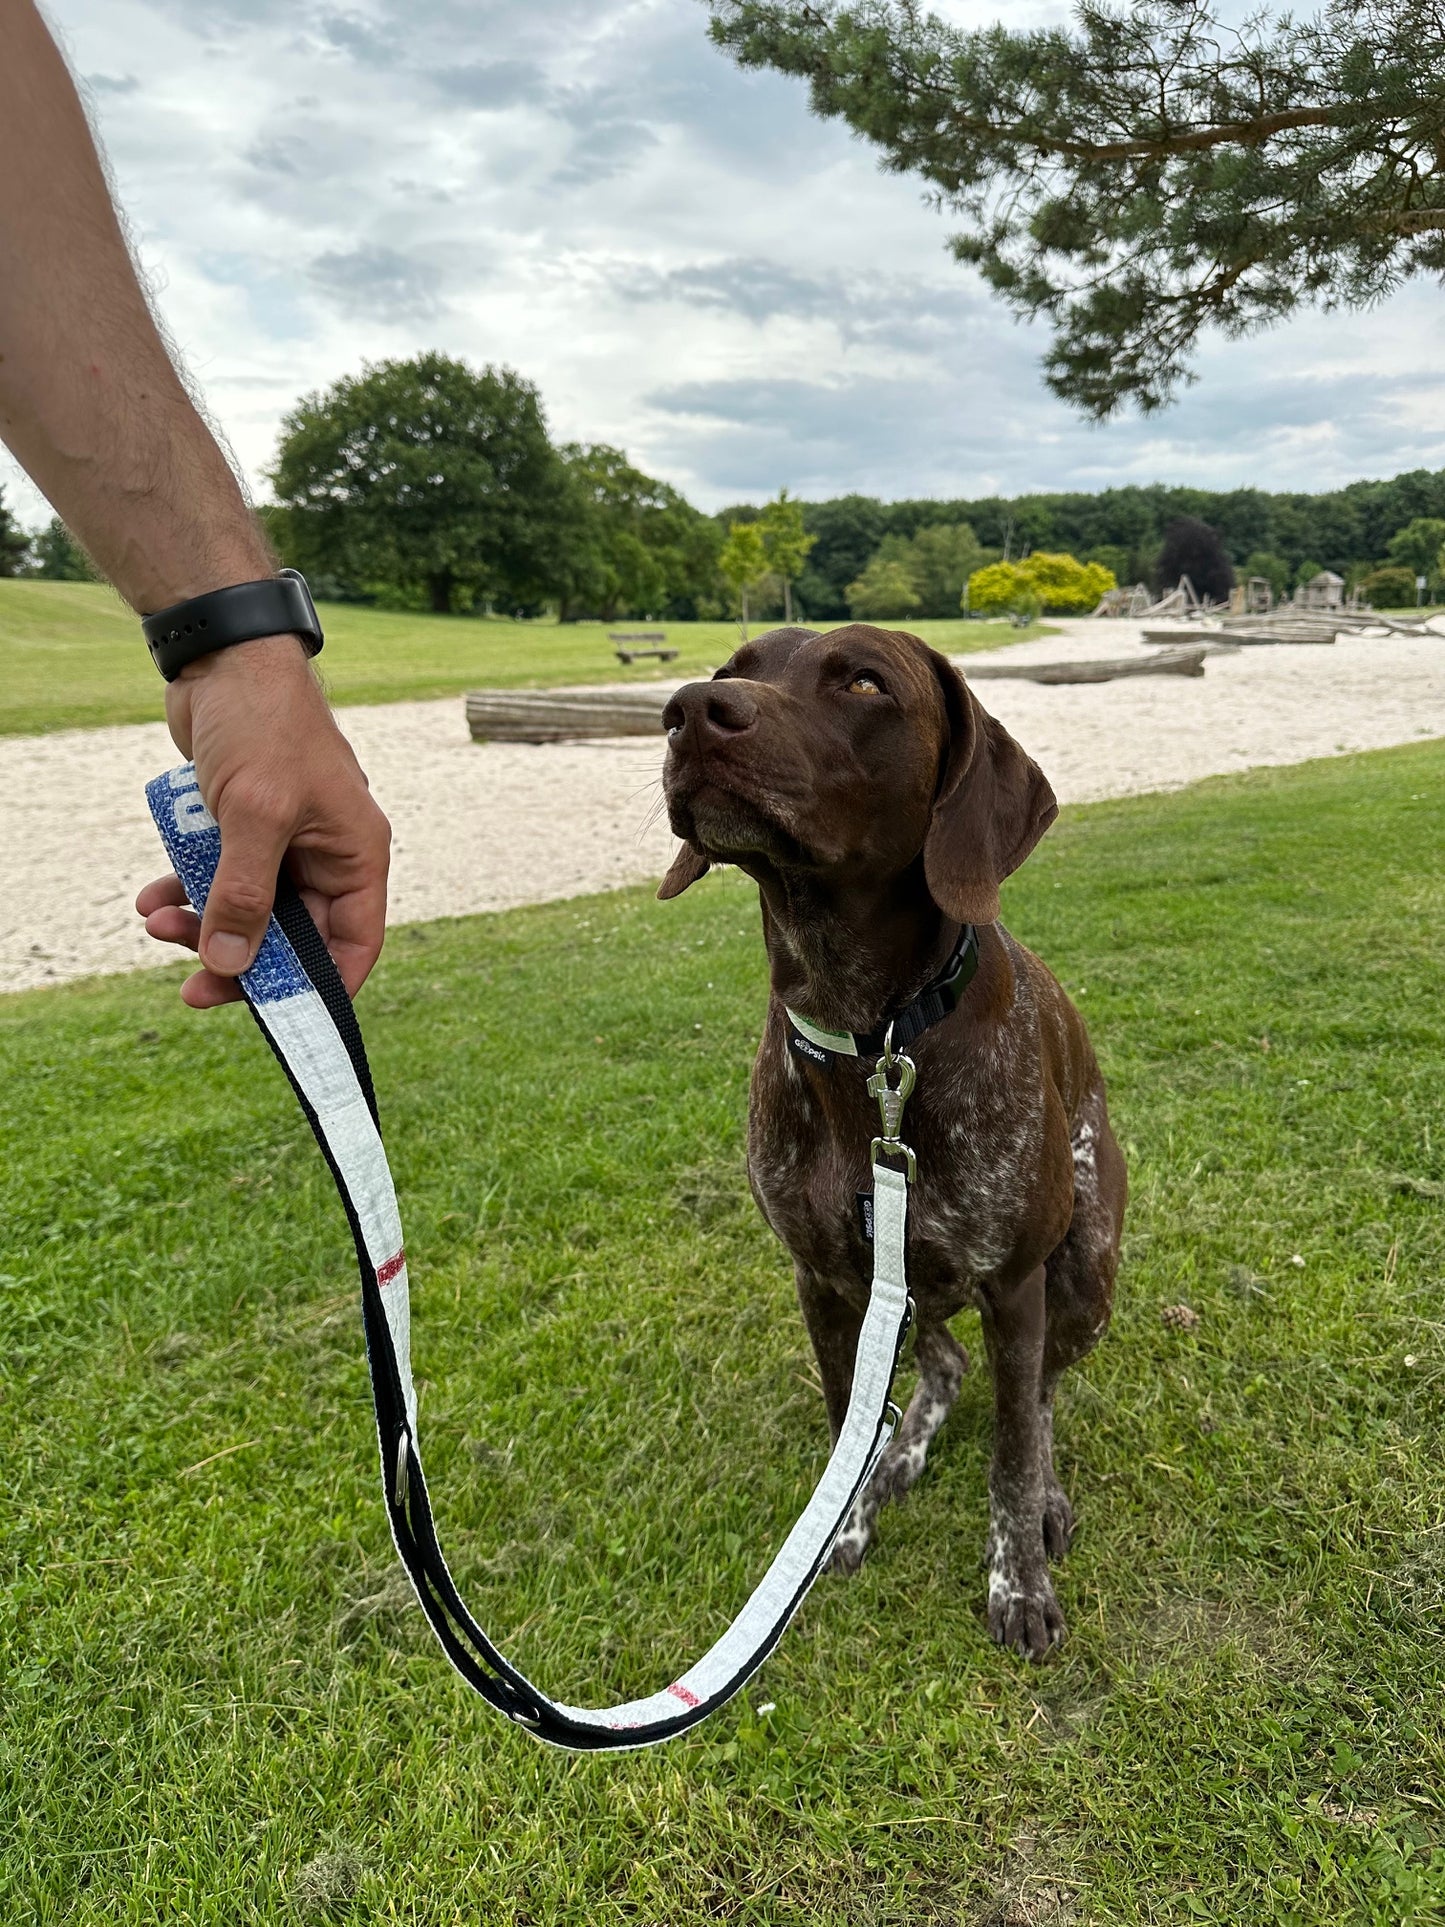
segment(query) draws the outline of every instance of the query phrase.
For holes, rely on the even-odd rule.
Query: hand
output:
[[[221,827],[222,854],[202,919],[188,907],[181,881],[172,874],[146,885],[135,902],[150,936],[198,951],[204,967],[182,986],[182,1000],[195,1009],[209,1008],[241,997],[235,979],[252,961],[265,931],[283,858],[351,994],[355,995],[374,965],[383,943],[391,829],[372,797],[353,751],[339,730],[297,638],[272,637],[221,650],[188,666],[167,688],[167,720],[176,745],[195,762],[201,796]]]

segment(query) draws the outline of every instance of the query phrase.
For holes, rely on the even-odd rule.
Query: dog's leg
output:
[[[859,1497],[835,1545],[830,1569],[847,1574],[857,1570],[866,1552],[878,1512],[884,1504],[903,1497],[922,1472],[930,1444],[955,1403],[968,1363],[964,1348],[943,1323],[919,1327],[915,1341],[919,1380],[896,1435],[884,1454],[870,1484]]]
[[[984,1335],[993,1369],[995,1400],[995,1444],[989,1484],[990,1497],[988,1622],[993,1639],[1033,1660],[1041,1660],[1064,1636],[1064,1620],[1049,1578],[1042,1534],[1043,1501],[1041,1380],[1045,1330],[1045,1274],[1042,1265],[1004,1295],[989,1294],[982,1305]]]
[[[1075,1522],[1072,1507],[1056,1475],[1053,1459],[1053,1401],[1060,1376],[1089,1353],[1107,1328],[1111,1311],[1127,1182],[1123,1158],[1109,1128],[1101,1095],[1095,1104],[1086,1105],[1074,1133],[1075,1209],[1068,1233],[1047,1262],[1045,1343],[1041,1377],[1040,1467],[1043,1486],[1042,1534],[1049,1557],[1059,1558],[1069,1549]]]
[[[795,1283],[799,1301],[818,1365],[832,1442],[836,1444],[845,1419],[851,1394],[854,1364],[864,1313],[818,1273],[800,1264],[795,1266]]]

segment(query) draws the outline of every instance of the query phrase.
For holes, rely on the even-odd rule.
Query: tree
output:
[[[95,581],[99,579],[88,558],[61,519],[53,516],[48,524],[33,539],[31,545],[34,573],[45,579],[68,581]]]
[[[1312,558],[1306,557],[1300,561],[1296,568],[1294,579],[1296,588],[1303,588],[1322,572],[1322,566]]]
[[[745,67],[768,67],[808,79],[814,112],[841,119],[880,150],[886,167],[923,177],[936,203],[963,222],[951,246],[1022,316],[1046,318],[1055,332],[1044,366],[1050,387],[1090,415],[1107,416],[1130,399],[1146,412],[1166,404],[1187,380],[1200,334],[1211,327],[1233,337],[1265,328],[1303,305],[1364,307],[1410,276],[1445,271],[1445,11],[1413,0],[1329,0],[1314,18],[1249,11],[1226,21],[1217,0],[1144,0],[1127,7],[1080,0],[1071,26],[968,29],[945,22],[913,0],[710,0],[713,39]]]
[[[967,606],[976,613],[1031,614],[1041,609],[1058,613],[1087,613],[1093,610],[1106,592],[1118,585],[1112,572],[1096,563],[1082,563],[1071,555],[1036,551],[1020,563],[996,562],[972,574],[967,585]]]
[[[549,440],[537,389],[508,368],[480,370],[436,352],[405,361],[381,362],[301,400],[286,419],[272,479],[295,548],[310,567],[355,581],[424,590],[436,613],[489,596],[512,604],[535,602],[551,592],[580,529],[580,500]]]
[[[1290,565],[1282,556],[1265,551],[1255,551],[1250,553],[1243,564],[1241,572],[1245,578],[1260,577],[1267,581],[1274,597],[1279,600],[1288,593],[1291,577]]]
[[[30,541],[5,507],[2,488],[0,488],[0,577],[12,577],[23,572],[30,555]]]
[[[761,531],[757,522],[733,522],[719,555],[718,567],[738,606],[744,641],[748,633],[748,594],[768,573],[768,560]]]
[[[579,607],[593,608],[607,622],[622,614],[655,617],[667,613],[693,614],[697,603],[715,593],[716,563],[722,536],[711,519],[695,510],[676,489],[643,473],[619,450],[610,446],[569,444],[560,451],[580,500],[579,528],[558,561],[554,582],[563,621]]]
[[[961,606],[964,589],[972,573],[996,558],[997,552],[982,548],[971,525],[966,522],[949,522],[922,527],[912,539],[908,561],[918,601],[919,613],[926,617],[955,617]]]
[[[1414,577],[1424,577],[1429,581],[1439,571],[1441,550],[1445,545],[1445,519],[1419,517],[1412,520],[1389,540],[1387,552],[1391,562],[1408,569]]]
[[[1226,601],[1234,584],[1233,566],[1217,531],[1196,517],[1177,517],[1165,530],[1156,569],[1156,582],[1161,591],[1173,589],[1186,575],[1200,597],[1217,602]]]
[[[1379,609],[1397,608],[1416,605],[1417,597],[1414,575],[1408,568],[1388,563],[1377,568],[1360,579],[1359,588],[1372,607]]]
[[[926,524],[909,539],[896,532],[885,536],[866,567],[845,590],[848,610],[859,619],[917,614],[926,617],[949,617],[957,615],[968,578],[977,570],[997,558],[997,552],[981,548],[971,526],[962,522]]]
[[[783,488],[776,499],[766,505],[756,524],[760,532],[768,569],[782,583],[785,623],[793,622],[792,585],[801,572],[817,538],[807,533],[800,504],[789,498],[787,489]]]
[[[847,615],[846,586],[861,576],[888,529],[882,504],[873,498],[853,494],[818,504],[803,505],[804,525],[815,543],[797,587],[800,599],[814,618],[835,618]]]
[[[905,558],[889,550],[890,543],[906,546],[889,536],[858,579],[847,587],[847,601],[850,614],[862,621],[897,619],[918,612],[920,600],[913,572]]]
[[[1123,545],[1106,543],[1090,548],[1083,560],[1101,565],[1114,575],[1117,584],[1124,581],[1135,582],[1141,579],[1139,573],[1133,571],[1131,566],[1134,560],[1134,553]]]

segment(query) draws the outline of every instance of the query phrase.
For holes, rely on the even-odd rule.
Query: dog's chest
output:
[[[932,1303],[944,1317],[968,1303],[976,1287],[1010,1263],[1027,1210],[1043,1143],[1043,1106],[1019,1102],[1018,1090],[993,1089],[988,1078],[940,1066],[926,1090],[923,1078],[905,1117],[903,1135],[918,1154],[918,1177],[910,1191],[908,1237],[909,1286],[919,1304]],[[754,1072],[749,1138],[749,1172],[759,1207],[796,1262],[827,1278],[857,1302],[866,1300],[873,1259],[869,1237],[872,1138],[879,1129],[877,1108],[865,1091],[866,1068],[846,1060],[824,1071],[803,1065],[766,1044]]]

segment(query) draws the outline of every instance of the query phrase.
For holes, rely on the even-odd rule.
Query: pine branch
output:
[[[1316,19],[1261,13],[1236,29],[1220,23],[1213,0],[1080,0],[1070,29],[955,28],[905,0],[712,0],[712,36],[744,66],[767,66],[808,80],[815,112],[840,119],[877,147],[884,165],[934,184],[936,204],[965,223],[951,244],[1019,314],[1050,317],[1058,332],[1046,364],[1049,383],[1089,413],[1108,414],[1129,399],[1145,410],[1161,406],[1189,377],[1188,360],[1204,327],[1238,334],[1269,325],[1301,304],[1362,305],[1410,274],[1439,271],[1442,249],[1425,238],[1445,230],[1437,185],[1445,168],[1445,10],[1434,0],[1328,0]]]

